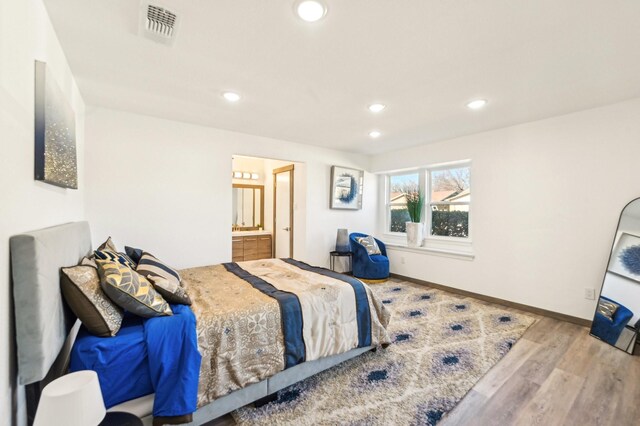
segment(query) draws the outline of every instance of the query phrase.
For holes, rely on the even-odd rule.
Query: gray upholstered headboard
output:
[[[88,222],[75,222],[21,234],[11,237],[10,243],[14,301],[18,367],[18,381],[22,386],[43,380],[58,356],[75,321],[65,306],[60,288],[60,268],[77,264],[83,256],[89,255],[92,249],[90,231]]]

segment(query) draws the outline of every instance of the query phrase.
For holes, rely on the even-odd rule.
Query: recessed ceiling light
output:
[[[369,135],[371,138],[377,138],[381,136],[381,132],[376,130],[374,130],[370,132]]]
[[[471,109],[478,109],[482,108],[487,105],[487,100],[481,99],[477,99],[467,103],[467,107]]]
[[[232,102],[236,102],[240,100],[241,96],[238,94],[234,92],[226,91],[228,92],[224,92],[222,95],[227,101]]]
[[[315,22],[321,19],[326,15],[327,9],[325,5],[322,2],[314,0],[305,0],[298,3],[297,4],[295,9],[298,16],[303,20],[307,22]]]
[[[386,108],[386,105],[379,103],[375,103],[370,105],[369,106],[368,108],[371,112],[376,113],[380,112]]]

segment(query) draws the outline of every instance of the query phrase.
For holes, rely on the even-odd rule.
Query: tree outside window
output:
[[[471,198],[470,183],[470,167],[459,167],[457,168],[430,170],[430,199],[429,203],[431,214],[430,234],[434,236],[459,237],[465,238],[469,237],[469,215]]]
[[[392,175],[389,178],[389,213],[390,217],[389,224],[389,232],[406,233],[406,222],[410,221],[410,218],[407,207],[407,196],[418,192],[420,188],[419,173],[408,173],[410,174]]]
[[[441,167],[424,169],[388,176],[388,231],[395,233],[406,233],[406,222],[410,220],[406,203],[408,195],[421,192],[429,194],[426,207],[426,219],[429,236],[457,238],[469,238],[469,222],[471,199],[470,172],[470,165],[445,168]],[[422,191],[425,187],[428,191]]]

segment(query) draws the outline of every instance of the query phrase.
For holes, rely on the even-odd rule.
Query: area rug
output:
[[[384,284],[371,285],[371,289],[393,313],[389,327],[393,343],[387,348],[364,354],[280,391],[277,400],[259,408],[248,406],[231,413],[237,423],[243,425],[434,425],[455,406],[484,374],[502,358],[535,320],[525,315],[513,313],[496,305],[490,305],[423,286],[390,281]]]

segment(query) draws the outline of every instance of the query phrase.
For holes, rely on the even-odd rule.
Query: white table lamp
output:
[[[33,426],[96,426],[104,419],[106,412],[97,374],[95,371],[86,370],[68,374],[57,379],[47,385],[42,391]]]

